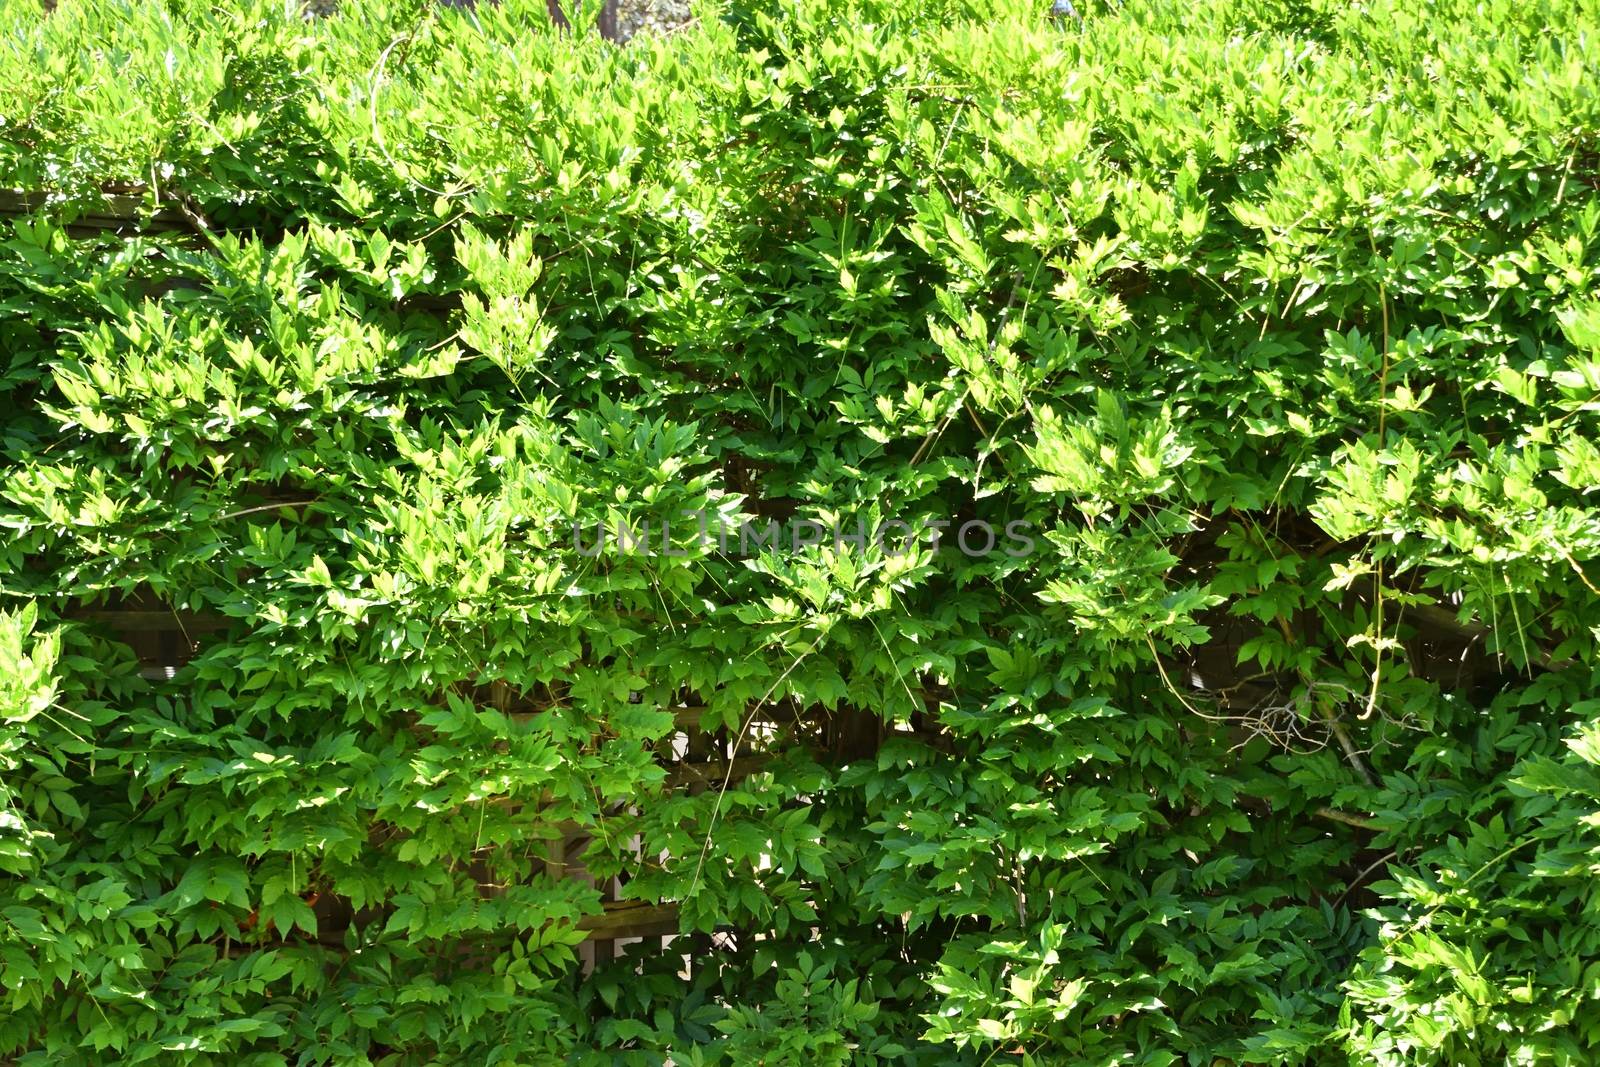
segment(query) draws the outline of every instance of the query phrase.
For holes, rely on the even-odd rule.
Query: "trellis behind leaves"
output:
[[[657,751],[670,787],[694,793],[726,787],[760,771],[768,756],[748,749],[783,726],[807,739],[836,746],[844,741],[841,725],[850,718],[821,715],[782,718],[777,709],[765,709],[767,718],[751,718],[743,735],[745,754],[739,754],[725,731],[705,732],[701,727],[702,705],[672,708],[678,728]],[[603,912],[579,921],[588,943],[579,951],[587,966],[608,958],[632,941],[654,941],[664,951],[682,952],[685,944],[704,943],[694,938],[679,943],[678,906],[672,903],[650,904],[621,898],[624,876],[597,879],[585,866],[581,856],[591,836],[583,827],[559,825],[547,848],[544,872],[551,877],[573,879],[598,888]],[[235,621],[219,615],[176,610],[151,599],[132,598],[115,606],[81,609],[71,616],[126,644],[138,659],[140,676],[154,683],[170,681],[207,645],[222,641]],[[319,920],[319,938],[338,938],[354,916],[330,897],[313,904]],[[502,683],[493,683],[474,695],[514,719],[531,714],[525,701],[515,701]],[[485,895],[496,893],[496,886],[480,885]],[[855,725],[857,744],[862,736],[859,721]]]

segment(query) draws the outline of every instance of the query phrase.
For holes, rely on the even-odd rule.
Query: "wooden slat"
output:
[[[579,922],[578,928],[587,934],[587,940],[596,941],[613,940],[623,938],[661,936],[679,933],[679,904],[673,903],[651,904],[635,901],[612,901],[604,903],[602,914],[587,917]]]
[[[69,225],[68,230],[91,231],[170,232],[188,230],[190,225],[177,211],[158,211],[146,217],[143,197],[118,194],[101,194],[98,203],[90,203],[81,198],[73,198],[69,201],[82,210]],[[0,189],[0,215],[20,216],[34,214],[52,205],[50,195],[42,192]]]
[[[707,708],[703,706],[666,708],[673,713],[675,728],[679,730],[692,730],[697,728]],[[532,710],[512,710],[507,713],[507,718],[519,724],[525,724],[533,720],[548,710],[548,706]]]
[[[699,763],[673,763],[668,766],[665,783],[668,788],[699,785],[719,790],[725,782],[732,784],[763,770],[772,758],[769,754],[757,753],[726,761],[714,761]],[[487,799],[484,803],[510,812],[531,811],[536,813],[541,805],[550,803],[553,798],[547,792],[536,798],[496,797]],[[570,821],[546,822],[554,831],[562,833],[590,833],[594,828]]]
[[[679,787],[685,785],[705,785],[719,790],[725,782],[731,784],[760,772],[770,762],[771,756],[764,754],[754,754],[735,758],[730,761],[714,761],[703,763],[678,763],[671,766],[666,776],[668,787]]]
[[[69,617],[76,621],[98,623],[118,632],[177,632],[189,634],[227,629],[235,620],[217,614],[122,608],[70,612]]]

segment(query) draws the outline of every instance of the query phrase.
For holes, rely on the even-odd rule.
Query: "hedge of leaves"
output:
[[[282,0],[64,0],[51,15],[20,1],[0,7],[0,188],[9,190],[0,259],[0,1062],[34,1064],[1587,1064],[1600,1061],[1600,788],[1600,12],[1586,0],[1076,0],[1075,7],[1014,0],[788,0],[706,11],[693,29],[623,47],[549,31],[542,0],[456,8],[353,1],[321,20]],[[572,531],[675,522],[689,511],[740,522],[953,523],[936,548],[835,539],[799,550],[741,552],[685,537],[671,552],[588,552]],[[546,864],[553,834],[592,833],[586,865],[643,903],[676,904],[684,940],[642,943],[585,975],[575,947],[600,894]],[[130,605],[213,621],[174,678],[150,678],[100,612]],[[768,761],[693,789],[670,766],[686,707],[702,708],[689,748]],[[1032,551],[965,554],[947,532],[974,521],[1032,529]]]

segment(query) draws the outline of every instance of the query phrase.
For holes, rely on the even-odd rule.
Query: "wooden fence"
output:
[[[750,724],[739,755],[725,732],[702,730],[703,706],[685,705],[674,707],[675,732],[656,751],[666,769],[665,787],[692,793],[721,789],[759,771],[769,758],[758,742],[782,730],[800,743],[842,754],[863,752],[863,746],[877,747],[879,724],[873,715],[805,715],[779,705],[762,711],[763,718]],[[139,660],[139,675],[155,683],[172,679],[208,645],[242,622],[219,615],[175,610],[152,597],[133,597],[112,605],[70,611],[68,617],[128,646]],[[586,939],[579,952],[586,966],[620,955],[626,944],[652,938],[665,951],[679,934],[678,905],[671,903],[654,904],[622,899],[624,878],[609,878],[598,884],[581,860],[591,835],[575,824],[558,824],[545,850],[544,869],[550,877],[578,879],[599,889],[603,911],[579,922]],[[485,706],[495,707],[516,721],[538,713],[530,703],[519,703],[502,683],[493,683],[473,695]],[[316,904],[321,938],[340,939],[355,915],[330,898]],[[487,885],[487,870],[479,881]]]

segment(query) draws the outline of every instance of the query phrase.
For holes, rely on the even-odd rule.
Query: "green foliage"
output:
[[[0,5],[0,411],[0,1060],[47,1064],[1588,1064],[1600,1057],[1600,654],[1600,11],[1586,1],[1079,0],[1066,16],[1025,0],[732,2],[680,33],[627,46],[550,31],[542,1],[454,7],[372,0],[315,20],[283,0],[70,0]],[[683,940],[635,945],[586,972],[578,950],[601,893],[563,870],[551,842],[583,833],[586,869],[640,903],[676,905]],[[951,526],[907,550],[831,538],[801,551],[737,552],[738,529],[791,521]],[[108,610],[187,619],[176,676],[150,677]],[[967,554],[956,530],[971,520],[1028,532],[1026,551]],[[766,762],[686,777],[670,761],[681,746]],[[593,551],[584,539],[622,527],[653,532],[653,552]],[[734,535],[735,548],[694,538],[692,514]]]

